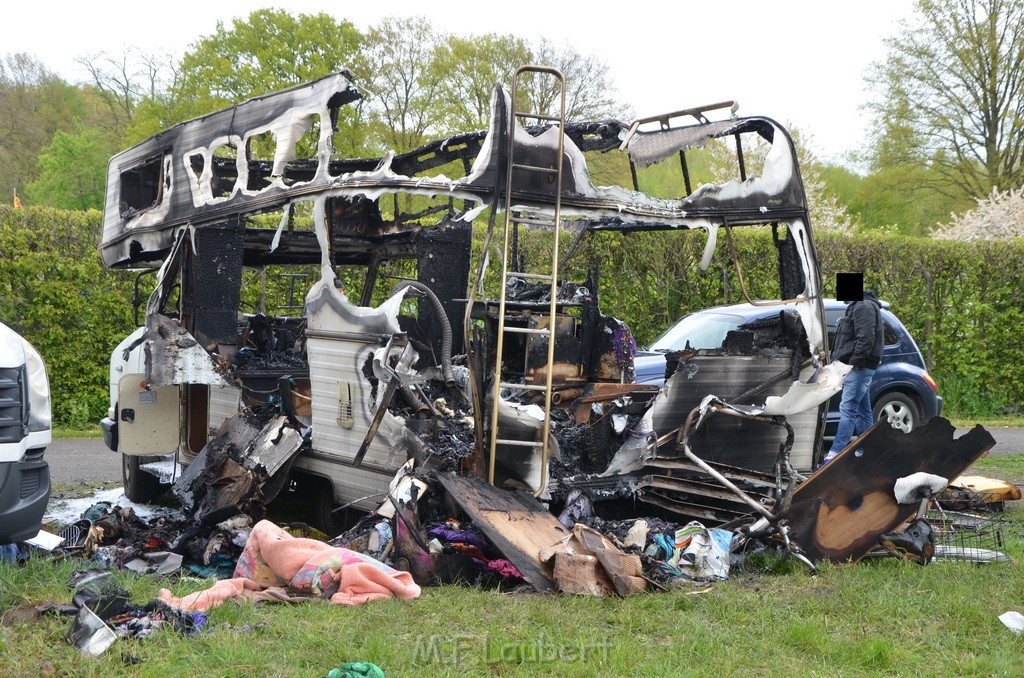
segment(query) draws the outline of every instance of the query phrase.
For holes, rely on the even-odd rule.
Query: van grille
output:
[[[13,368],[0,368],[0,443],[20,442],[27,434],[27,413],[25,383],[25,366]]]

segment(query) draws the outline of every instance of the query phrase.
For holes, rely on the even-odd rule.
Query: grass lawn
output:
[[[729,580],[709,587],[685,588],[622,599],[509,593],[454,586],[425,589],[421,598],[410,601],[381,601],[350,608],[317,603],[255,606],[230,602],[212,610],[205,631],[189,639],[163,629],[146,640],[120,639],[100,658],[83,658],[65,642],[69,619],[15,619],[14,607],[71,600],[64,581],[82,562],[35,558],[22,567],[0,563],[0,656],[7,675],[156,676],[319,676],[347,661],[371,661],[391,676],[453,675],[630,676],[693,675],[878,675],[883,674],[1020,675],[1024,639],[1008,630],[996,617],[1008,610],[1024,611],[1024,507],[1015,502],[1005,511],[1004,550],[1014,562],[1003,564],[936,563],[923,567],[892,559],[869,560],[855,565],[826,566],[815,576],[795,562],[762,561],[759,568],[733,572]],[[180,595],[207,587],[207,582],[190,578],[175,582],[117,572],[116,577],[140,604],[153,598],[162,586]],[[1024,479],[1024,454],[984,459],[970,472],[1016,480]],[[247,633],[237,629],[253,623],[262,625]]]
[[[389,676],[444,675],[656,676],[661,675],[843,675],[932,673],[938,666],[947,675],[1018,675],[1024,640],[1006,629],[996,617],[1009,609],[1023,609],[1024,584],[1018,563],[981,566],[962,563],[938,563],[923,567],[888,559],[826,568],[815,577],[789,563],[773,571],[739,573],[708,591],[679,590],[624,599],[504,593],[457,587],[431,588],[414,601],[384,601],[351,608],[315,603],[290,606],[228,603],[212,610],[206,632],[188,639],[164,630],[145,640],[121,639],[99,658],[83,658],[63,640],[70,622],[51,618],[32,623],[0,626],[0,649],[8,675],[317,676],[349,660],[376,662]],[[54,564],[40,559],[20,568],[0,565],[0,608],[51,601],[67,602],[70,595],[63,583],[76,562]],[[149,600],[165,582],[121,574],[135,601]],[[179,582],[171,587],[177,592],[203,588],[202,582]],[[1020,538],[1015,532],[1009,551],[1020,558]],[[266,625],[247,633],[231,629],[262,622]],[[126,666],[128,656],[143,660],[140,665]]]

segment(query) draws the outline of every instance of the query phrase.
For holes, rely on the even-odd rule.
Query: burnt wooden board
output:
[[[947,419],[936,417],[908,434],[886,426],[877,425],[867,432],[858,443],[864,454],[856,457],[854,443],[795,490],[787,517],[791,527],[790,538],[799,545],[810,560],[840,562],[859,560],[877,545],[879,536],[894,529],[916,513],[919,504],[898,504],[894,497],[895,480],[921,471],[953,480],[994,446],[995,440],[980,424],[960,438],[952,439],[955,429]]]
[[[559,543],[572,534],[529,492],[506,490],[490,485],[482,479],[474,477],[462,477],[451,474],[438,474],[438,479],[456,503],[463,509],[473,522],[505,557],[516,566],[527,582],[539,591],[555,590],[552,567],[541,562],[540,551]]]

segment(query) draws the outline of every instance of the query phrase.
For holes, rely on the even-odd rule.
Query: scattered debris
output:
[[[547,591],[555,589],[552,568],[542,561],[541,552],[553,547],[572,534],[531,493],[520,490],[510,492],[493,486],[478,478],[467,478],[442,473],[437,478],[453,499],[505,557],[513,563],[526,581],[539,591]]]
[[[101,250],[106,266],[157,269],[143,324],[112,356],[112,417],[103,422],[107,441],[143,474],[152,471],[138,457],[162,455],[186,468],[173,483],[183,514],[146,520],[113,505],[73,519],[56,552],[138,572],[191,572],[220,579],[208,590],[179,598],[164,588],[160,600],[182,611],[205,609],[230,597],[282,600],[321,598],[348,605],[384,597],[416,598],[422,585],[458,581],[591,595],[619,595],[727,579],[732,557],[767,549],[807,564],[856,561],[880,549],[922,563],[959,553],[982,557],[981,546],[949,543],[971,520],[935,523],[927,507],[963,503],[948,485],[995,443],[981,426],[954,440],[952,424],[938,416],[908,434],[878,425],[816,473],[825,402],[840,389],[849,366],[828,361],[821,279],[797,157],[788,133],[767,117],[738,117],[729,103],[634,122],[565,120],[562,113],[529,116],[519,86],[494,88],[488,128],[431,142],[409,153],[350,159],[333,146],[330,123],[361,95],[347,70],[177,125],[115,156],[110,163]],[[730,332],[718,348],[687,349],[668,356],[663,388],[634,384],[635,339],[627,324],[602,312],[600,265],[573,259],[588,237],[658,231],[702,237],[702,270],[716,260],[746,296],[746,267],[733,238],[756,228],[771,233],[769,275],[785,311]],[[589,156],[617,152],[639,168],[670,158],[682,164],[677,198],[653,197],[632,186],[595,186],[586,165]],[[686,156],[721,141],[735,157],[738,174],[693,189]],[[330,541],[315,540],[307,526],[286,529],[266,520],[267,504],[279,496],[299,497]],[[132,498],[160,489],[125,472]],[[86,639],[104,633],[86,614],[79,634]],[[572,246],[560,251],[558,238],[572,234]]]
[[[98,656],[108,649],[117,639],[116,633],[97,615],[89,607],[82,607],[67,635],[67,641],[84,655],[89,656]]]
[[[105,651],[120,637],[145,638],[161,627],[169,625],[184,635],[193,635],[206,624],[206,616],[202,614],[187,613],[158,601],[152,601],[143,606],[132,603],[127,593],[113,578],[108,570],[84,569],[73,572],[67,583],[75,592],[72,599],[75,619],[65,638],[85,656],[98,656]],[[64,614],[64,608],[58,606],[56,612]]]
[[[195,520],[210,523],[218,523],[241,513],[250,517],[254,522],[263,518],[266,504],[274,498],[284,485],[289,465],[304,443],[302,435],[290,424],[285,416],[276,414],[276,408],[251,408],[229,417],[222,425],[216,436],[207,443],[195,460],[174,484],[173,490],[182,502],[183,510]]]
[[[1019,634],[1024,633],[1024,615],[1015,611],[1007,611],[998,617],[1001,622],[1011,630],[1019,635]]]
[[[996,479],[973,475],[963,475],[953,480],[939,495],[937,499],[942,505],[952,510],[962,510],[981,509],[994,506],[999,507],[1005,502],[1019,500],[1022,496],[1021,489],[1014,484]]]
[[[947,478],[955,478],[991,449],[995,442],[991,435],[979,425],[958,439],[953,439],[955,429],[946,419],[936,417],[908,434],[877,424],[795,490],[787,517],[792,527],[791,537],[812,561],[828,560],[834,562],[857,561],[878,545],[880,535],[892,531],[918,512],[920,497],[908,497],[908,503],[899,503],[894,491],[898,480],[919,472]]]

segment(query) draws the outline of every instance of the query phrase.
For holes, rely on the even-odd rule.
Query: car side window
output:
[[[830,347],[834,346],[838,323],[842,318],[844,314],[844,309],[826,309],[825,311],[827,335],[828,335],[828,343]]]
[[[884,346],[893,346],[899,344],[899,338],[895,330],[890,325],[888,322],[883,322],[884,328]]]

